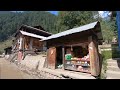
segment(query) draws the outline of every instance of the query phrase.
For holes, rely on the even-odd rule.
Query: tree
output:
[[[61,11],[58,13],[57,24],[56,22],[57,32],[59,32],[69,29],[83,25],[90,23],[94,21],[96,21],[96,19],[95,19],[92,11]]]
[[[115,35],[114,31],[112,29],[114,28],[110,26],[112,25],[110,24],[113,24],[108,21],[101,21],[101,27],[103,38],[106,43],[111,43],[112,40]]]
[[[111,43],[114,36],[116,39],[118,35],[117,34],[117,27],[115,13],[113,16],[110,11],[106,11],[103,13],[107,14],[107,17],[103,18],[101,21],[101,28],[103,36],[104,41],[108,42],[106,43]],[[111,17],[111,15],[112,15],[112,16]],[[106,19],[107,18],[109,19]]]

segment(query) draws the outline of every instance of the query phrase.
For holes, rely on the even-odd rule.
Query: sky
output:
[[[58,15],[58,11],[47,11],[55,15]]]
[[[103,18],[106,17],[107,17],[108,13],[104,13],[104,11],[98,11],[102,18],[103,16]]]

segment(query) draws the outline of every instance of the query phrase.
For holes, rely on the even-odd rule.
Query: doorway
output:
[[[63,65],[63,61],[62,50],[62,46],[58,46],[60,47],[56,47],[56,68],[62,69]]]

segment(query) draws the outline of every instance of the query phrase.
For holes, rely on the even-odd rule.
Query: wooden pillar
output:
[[[20,41],[19,50],[23,49],[22,48],[22,43],[23,39],[24,38],[20,37]]]
[[[62,48],[62,53],[63,65],[63,71],[65,68],[64,69],[65,64],[65,49],[63,45]]]
[[[25,52],[25,37],[23,35],[23,42],[22,47],[23,45],[22,49],[23,47],[23,52]]]
[[[23,35],[22,47],[23,54],[22,61],[25,57],[25,37]]]
[[[89,43],[89,51],[90,59],[91,73],[93,76],[98,76],[100,73],[99,58],[97,45],[97,42],[95,38],[92,37],[94,36],[90,36],[88,39]]]
[[[49,48],[47,48],[47,53],[46,62],[46,66],[48,69],[48,58],[49,52]]]
[[[33,38],[30,38],[30,42],[29,46],[30,50],[32,50],[33,42]]]
[[[23,46],[22,48],[23,43],[23,39],[22,35],[21,35],[18,41],[19,41],[18,44],[19,45],[18,50],[18,61],[19,63],[22,59],[23,55],[23,50],[22,52]]]
[[[56,47],[50,47],[48,50],[48,59],[47,57],[48,64],[48,68],[53,69],[55,69],[56,65]]]

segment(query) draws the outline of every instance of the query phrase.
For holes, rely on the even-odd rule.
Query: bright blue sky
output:
[[[58,11],[47,11],[53,14],[58,15]]]

